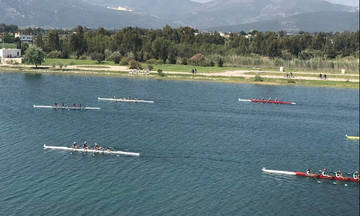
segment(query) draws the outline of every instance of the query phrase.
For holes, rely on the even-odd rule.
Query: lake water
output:
[[[317,88],[173,81],[61,75],[40,75],[17,73],[0,73],[0,215],[250,215],[359,215],[359,184],[310,179],[301,177],[263,174],[261,168],[294,171],[303,171],[310,167],[315,171],[326,167],[332,171],[341,168],[345,173],[359,169],[359,142],[345,140],[345,134],[359,136],[359,91],[350,89]],[[95,142],[121,150],[141,153],[140,157],[86,154],[42,149],[43,144],[69,147],[74,140],[79,143],[85,140],[91,145]],[[102,107],[100,111],[61,111],[33,109],[32,105],[50,105],[54,102]],[[155,101],[154,104],[134,104],[97,101],[97,97],[111,97],[115,95],[136,97]],[[297,105],[256,104],[236,101],[240,98],[276,97],[281,100],[294,101]]]

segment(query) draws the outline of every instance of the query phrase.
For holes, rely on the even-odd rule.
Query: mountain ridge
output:
[[[79,25],[83,25],[92,28],[102,27],[110,29],[131,26],[146,28],[161,28],[167,24],[173,27],[186,26],[190,26],[202,30],[212,29],[220,27],[242,25],[253,25],[256,27],[258,23],[267,22],[275,27],[280,25],[273,23],[274,20],[282,20],[282,22],[294,22],[294,16],[303,14],[320,13],[326,12],[335,16],[342,13],[348,13],[357,9],[352,7],[330,3],[324,0],[215,0],[205,3],[200,3],[189,0],[74,0],[0,0],[0,23],[15,24],[21,26],[37,26],[49,28],[70,28]],[[348,26],[347,23],[353,23],[349,15],[347,20],[343,19],[344,23],[343,26],[335,25],[333,31],[338,31]],[[301,19],[305,22],[303,26],[304,29],[309,29],[312,23],[307,19]],[[322,19],[323,25],[329,26],[326,20]]]

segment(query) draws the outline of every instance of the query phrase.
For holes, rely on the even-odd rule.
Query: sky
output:
[[[359,0],[326,0],[329,2],[334,3],[347,5],[352,6],[359,7]],[[193,0],[191,1],[202,2],[208,2],[212,0]]]

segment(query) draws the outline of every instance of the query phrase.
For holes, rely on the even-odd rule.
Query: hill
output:
[[[359,14],[355,12],[330,12],[321,12],[305,13],[293,16],[276,19],[236,25],[220,26],[207,29],[210,31],[236,32],[245,31],[249,31],[255,29],[261,31],[276,31],[283,30],[289,32],[296,32],[300,31],[311,32],[336,32],[351,31],[355,31],[359,29]]]

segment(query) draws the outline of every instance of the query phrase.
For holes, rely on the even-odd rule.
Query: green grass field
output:
[[[217,67],[219,66],[209,67],[205,67],[189,65],[173,64],[161,64],[159,65],[153,65],[153,71],[160,69],[164,71],[183,72],[189,72],[196,68],[198,73],[211,73],[228,71],[241,70],[247,70],[252,71],[256,70],[261,71],[271,71],[278,72],[280,68],[276,67],[262,67],[258,66],[254,67],[246,66],[237,66],[235,67],[231,66]],[[111,61],[105,61],[99,64],[97,61],[91,60],[69,59],[60,59],[46,58],[44,65],[50,66],[55,65],[59,65],[60,62],[64,65],[75,65],[80,66],[89,65],[85,68],[91,69],[91,67],[96,68],[106,68],[106,66],[119,65]],[[344,75],[334,72],[327,72],[328,77],[341,78],[351,78],[353,79],[357,77],[354,77]],[[296,69],[292,70],[287,68],[287,71],[293,71],[296,77],[296,72],[308,72],[319,73],[323,71],[315,70],[315,71],[303,69]],[[301,76],[307,76],[312,77],[312,76],[316,77],[317,75],[298,74]],[[140,63],[144,69],[149,64],[145,63]],[[360,74],[357,72],[350,72],[349,70],[348,74]],[[266,73],[269,75],[280,75],[277,73]],[[255,72],[251,72],[248,74],[255,74]]]
[[[0,43],[0,48],[16,49],[17,48],[17,44],[15,43]]]
[[[153,65],[154,69],[152,70],[156,71],[159,69],[163,70],[164,71],[183,72],[190,72],[193,70],[191,69],[196,69],[198,73],[207,73],[222,72],[226,71],[243,70],[253,70],[252,68],[248,67],[220,67],[216,66],[212,67],[205,67],[189,65],[171,64],[163,64],[161,65]],[[144,67],[148,64],[144,64],[143,67]]]
[[[351,76],[344,74],[346,75],[338,74],[331,74],[327,73],[327,78],[334,78],[351,79],[359,79],[359,76],[355,76],[351,75]],[[312,77],[319,78],[319,74],[314,74],[298,73],[294,72],[293,75],[296,77]],[[259,73],[260,76],[262,75],[277,76],[281,76],[285,77],[285,75],[284,73],[280,73],[262,72],[264,73]],[[248,72],[244,74],[250,75],[254,75],[259,74],[255,72]]]
[[[114,63],[109,61],[105,61],[99,64],[97,61],[93,60],[89,60],[71,59],[64,59],[50,58],[46,58],[44,63],[43,65],[51,66],[55,64],[56,65],[58,65],[60,63],[68,65],[92,65],[96,66],[107,65],[114,65]]]

